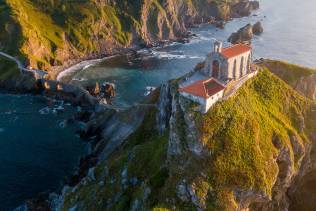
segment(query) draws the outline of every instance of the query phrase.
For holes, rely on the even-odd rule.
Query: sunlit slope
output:
[[[309,136],[312,131],[316,131],[315,121],[316,117],[315,103],[299,94],[288,85],[268,71],[264,70],[244,85],[235,96],[226,101],[218,103],[205,116],[194,110],[195,104],[182,100],[178,101],[178,94],[174,93],[172,117],[169,130],[160,136],[156,131],[156,109],[150,109],[141,127],[127,140],[125,145],[119,150],[114,152],[107,161],[102,161],[94,170],[95,179],[90,177],[66,194],[62,206],[64,210],[75,206],[83,210],[89,208],[95,210],[128,210],[135,206],[147,209],[188,210],[200,208],[210,210],[232,210],[241,206],[242,194],[248,192],[254,196],[250,199],[254,206],[258,206],[259,199],[268,201],[272,196],[272,190],[279,176],[296,172],[305,153],[305,147],[310,143]],[[197,145],[201,147],[201,152],[196,153]],[[177,85],[172,81],[171,87]],[[200,135],[192,136],[193,132]],[[172,90],[178,90],[175,86]]]
[[[161,0],[113,1],[96,1],[92,0],[74,1],[52,0],[48,1],[40,0],[0,0],[0,29],[0,47],[7,52],[19,56],[23,56],[32,67],[50,70],[52,66],[67,65],[70,60],[95,57],[113,53],[122,48],[143,44],[154,44],[162,40],[176,39],[184,35],[187,26],[195,22],[212,17],[227,18],[230,10],[228,5],[231,1],[216,0],[212,1],[200,0]]]

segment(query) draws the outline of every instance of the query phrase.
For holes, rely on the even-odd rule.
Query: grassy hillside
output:
[[[18,75],[19,74],[19,70],[16,63],[12,61],[8,60],[4,58],[0,58],[0,82],[4,81],[4,80],[12,78]]]
[[[94,171],[95,179],[87,179],[72,191],[65,195],[64,210],[75,206],[82,209],[91,208],[95,210],[124,210],[142,207],[157,210],[194,210],[198,207],[209,210],[232,210],[237,208],[240,199],[236,198],[238,191],[251,191],[269,198],[272,194],[272,189],[277,177],[279,169],[276,159],[282,151],[286,151],[289,161],[287,165],[297,170],[299,161],[303,154],[304,146],[309,143],[309,133],[316,130],[316,120],[315,103],[298,94],[290,87],[267,70],[265,70],[241,88],[235,96],[224,102],[219,103],[205,115],[192,111],[192,103],[185,104],[186,111],[178,110],[175,114],[177,128],[170,128],[169,132],[180,137],[181,153],[177,155],[169,155],[170,139],[166,133],[160,136],[155,132],[155,110],[150,110],[143,124],[136,133],[129,138],[123,147],[112,155],[110,159],[99,164]],[[184,112],[189,112],[195,123],[200,138],[192,140],[186,119]],[[203,147],[203,153],[199,156],[190,149],[190,142],[200,143]],[[303,117],[305,124],[301,124]],[[187,199],[184,194],[189,194]]]
[[[290,64],[286,62],[270,60],[265,60],[260,63],[260,65],[269,68],[269,70],[279,77],[291,86],[297,91],[307,97],[311,99],[316,100],[316,69],[313,69],[304,67],[297,65]]]
[[[285,62],[273,60],[263,60],[265,61],[261,63],[262,66],[266,66],[268,68],[275,74],[287,83],[291,85],[294,88],[300,78],[310,76],[314,74],[316,74],[316,69],[309,68]]]
[[[232,1],[215,0],[210,1],[202,0],[174,0],[170,1],[162,0],[113,1],[95,1],[91,0],[75,1],[52,0],[48,1],[44,0],[0,0],[0,49],[17,56],[21,56],[27,59],[31,66],[49,70],[54,66],[65,64],[68,60],[96,55],[111,53],[116,49],[126,47],[136,43],[150,43],[165,39],[173,39],[185,31],[185,26],[188,21],[194,22],[195,18],[201,16],[209,17],[213,16],[224,17],[224,13],[228,12],[221,9],[223,5]]]
[[[237,188],[244,190],[253,190],[271,197],[273,187],[278,171],[278,166],[274,159],[280,154],[280,149],[285,148],[289,150],[293,167],[297,168],[297,162],[302,156],[301,152],[294,152],[291,138],[296,137],[299,146],[309,142],[308,138],[311,131],[316,131],[315,123],[316,113],[311,110],[315,108],[315,104],[297,93],[291,88],[266,70],[253,80],[240,89],[237,95],[225,102],[216,105],[207,115],[203,116],[199,115],[198,120],[202,140],[210,151],[212,155],[205,168],[209,165],[208,174],[212,176],[210,181],[213,187],[218,190],[217,200],[219,207],[225,207],[230,204],[229,201],[221,201],[222,194],[233,198],[233,190]],[[302,129],[302,120],[303,116],[308,123],[304,129]]]

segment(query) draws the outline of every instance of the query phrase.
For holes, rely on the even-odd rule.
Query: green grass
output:
[[[152,108],[147,110],[144,121],[135,133],[131,135],[122,147],[111,155],[109,159],[100,163],[95,170],[97,181],[92,181],[66,196],[64,207],[65,210],[78,202],[81,209],[106,210],[130,210],[137,198],[145,209],[162,210],[193,210],[196,206],[189,202],[183,202],[177,196],[177,185],[184,180],[189,184],[194,184],[195,192],[207,210],[231,210],[236,208],[235,189],[244,190],[252,190],[271,197],[272,189],[278,173],[278,167],[275,160],[282,148],[287,148],[294,169],[298,168],[298,162],[302,155],[301,151],[294,152],[289,136],[295,136],[298,141],[298,145],[302,147],[309,143],[309,134],[316,131],[316,107],[315,103],[299,94],[284,82],[265,69],[239,89],[236,95],[226,101],[217,103],[205,116],[189,108],[187,108],[197,127],[199,137],[196,141],[202,143],[205,153],[199,156],[190,151],[187,144],[189,140],[187,122],[179,106],[175,115],[177,126],[171,129],[178,134],[183,154],[167,157],[169,131],[161,136],[156,132],[156,110]],[[135,185],[128,183],[124,189],[122,183],[124,169],[127,171],[126,177],[128,181],[134,177],[140,182]],[[301,130],[300,118],[304,116],[305,128]],[[150,188],[151,192],[145,197],[146,188]],[[97,185],[100,181],[104,181],[104,186]],[[191,102],[184,107],[194,106]],[[109,170],[105,177],[105,169]],[[171,86],[177,86],[174,81]],[[112,202],[108,207],[108,200]],[[153,99],[157,99],[156,94]]]
[[[15,62],[14,62],[10,60],[5,59],[0,56],[0,82],[2,82],[6,80],[10,79],[19,75],[19,70]]]
[[[316,69],[313,69],[285,62],[272,60],[263,60],[265,61],[259,65],[265,66],[275,74],[287,83],[294,87],[298,80],[302,77],[306,77],[316,73]]]
[[[5,49],[6,52],[29,60],[31,66],[49,70],[54,65],[59,65],[63,62],[68,59],[68,52],[70,57],[82,57],[88,54],[99,53],[104,53],[104,47],[125,47],[130,45],[133,39],[137,38],[142,39],[150,37],[154,39],[161,38],[167,38],[173,28],[173,24],[181,21],[181,17],[174,13],[171,7],[166,7],[166,0],[155,0],[150,2],[141,0],[131,1],[115,1],[115,4],[110,2],[103,2],[102,4],[98,1],[86,0],[81,1],[45,0],[0,0],[0,49]],[[213,4],[215,0],[208,1],[202,0],[184,0],[179,2],[192,15],[201,10],[205,10],[205,6]],[[142,20],[142,13],[147,14],[149,21]],[[144,34],[142,28],[146,26],[148,34]],[[216,0],[216,4],[220,4],[224,0]],[[163,23],[159,29],[158,22]],[[134,37],[135,31],[139,37]],[[110,52],[112,49],[106,49]],[[161,20],[157,19],[161,16]]]
[[[165,165],[168,133],[166,133],[160,136],[156,131],[155,122],[156,109],[152,108],[147,110],[144,122],[136,132],[131,136],[128,139],[122,148],[116,152],[106,161],[104,161],[97,166],[95,172],[98,182],[103,180],[105,184],[102,188],[94,181],[83,187],[74,193],[70,193],[66,198],[64,206],[64,210],[67,210],[71,205],[77,201],[82,201],[83,203],[82,209],[105,210],[108,199],[113,199],[119,192],[122,193],[114,204],[106,209],[111,210],[130,210],[133,202],[137,199],[139,200],[143,197],[144,191],[144,187],[149,187],[153,194],[148,195],[152,201],[156,201],[156,194],[163,185],[168,176],[168,170]],[[122,173],[125,168],[127,171],[127,179],[137,178],[139,182],[135,185],[129,184],[126,189],[122,189]],[[109,175],[105,177],[103,174],[105,167],[108,169]]]
[[[297,93],[282,81],[273,75],[266,69],[239,90],[236,96],[224,102],[219,103],[205,115],[198,115],[197,120],[202,140],[212,155],[206,161],[206,166],[201,167],[207,169],[211,186],[216,188],[217,192],[217,196],[215,202],[216,206],[224,206],[227,202],[223,202],[220,197],[223,197],[223,189],[227,198],[231,192],[236,186],[240,189],[250,189],[265,193],[266,195],[271,196],[272,192],[272,188],[277,175],[277,166],[274,159],[280,151],[274,145],[272,139],[278,139],[283,147],[289,148],[291,158],[294,162],[293,165],[296,165],[295,161],[299,160],[301,154],[294,154],[290,139],[290,135],[295,135],[302,145],[308,142],[308,135],[310,125],[301,133],[298,123],[300,116],[304,116],[308,123],[316,118],[316,114],[308,115],[315,108],[315,104]]]

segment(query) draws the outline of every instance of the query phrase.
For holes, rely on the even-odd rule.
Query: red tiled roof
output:
[[[194,82],[194,83],[187,86],[179,89],[179,92],[186,92],[196,96],[201,97],[206,99],[223,90],[225,87],[214,79],[215,78],[211,78],[206,80],[201,80]]]
[[[252,50],[252,47],[248,45],[244,44],[238,44],[225,48],[223,48],[221,52],[221,55],[228,59],[229,58],[231,58],[247,52]]]

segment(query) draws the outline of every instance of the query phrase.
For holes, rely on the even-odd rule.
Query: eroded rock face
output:
[[[253,33],[253,34],[258,35],[259,35],[263,33],[263,27],[261,22],[260,21],[256,23],[253,25],[253,31],[252,29]]]
[[[254,10],[259,9],[259,2],[257,1],[242,1],[232,6],[232,17],[235,18],[242,17],[250,15],[250,13]]]
[[[314,74],[307,77],[301,77],[296,84],[295,90],[296,89],[298,91],[311,99],[316,100],[316,74]]]
[[[172,98],[168,84],[163,84],[160,89],[160,93],[158,103],[158,108],[157,115],[156,117],[158,130],[161,135],[168,127],[169,129],[169,121],[171,116],[171,112],[172,108],[171,103]]]
[[[247,25],[243,27],[236,32],[231,35],[227,40],[233,44],[242,43],[246,43],[251,41],[253,37],[253,28],[251,24],[247,24]]]
[[[310,137],[312,141],[311,147],[308,150],[304,159],[303,164],[300,169],[299,173],[292,184],[287,193],[288,197],[289,207],[289,211],[316,210],[315,198],[316,199],[315,189],[316,179],[316,143],[315,145],[316,138],[316,134],[311,132]]]
[[[136,3],[119,0],[96,1],[88,0],[81,3],[73,2],[72,1],[64,3],[57,1],[46,2],[35,0],[29,3],[33,6],[27,7],[21,3],[13,1],[5,2],[6,6],[12,10],[12,15],[16,15],[18,21],[17,26],[20,25],[20,33],[23,38],[20,51],[26,56],[29,65],[35,68],[53,71],[52,77],[64,67],[69,66],[82,60],[103,57],[108,55],[122,52],[126,48],[138,46],[155,46],[167,40],[176,40],[185,41],[188,35],[188,28],[203,23],[213,23],[216,21],[226,21],[234,17],[240,17],[249,15],[251,11],[258,8],[258,2],[243,0],[237,0],[236,4],[228,3],[224,1],[211,1],[199,0],[195,1],[175,0],[164,0],[160,1],[144,0]],[[24,24],[36,18],[31,15],[35,12],[40,15],[45,12],[46,23],[40,21],[29,24]],[[64,20],[60,21],[55,21],[54,11],[57,11]],[[50,24],[47,30],[36,30],[46,24]],[[74,11],[75,17],[66,10],[70,9]],[[0,40],[0,46],[8,44],[4,41]],[[9,37],[13,27],[8,27]],[[86,14],[79,19],[77,14]],[[67,29],[72,29],[76,30],[77,27],[83,27],[77,31]],[[29,13],[29,17],[23,15]],[[77,22],[72,21],[77,18]]]
[[[231,34],[231,36],[227,40],[233,44],[242,43],[250,43],[254,36],[255,35],[261,35],[259,34],[263,33],[263,28],[261,22],[258,22],[254,25],[248,24],[245,26],[241,28],[236,32]]]

